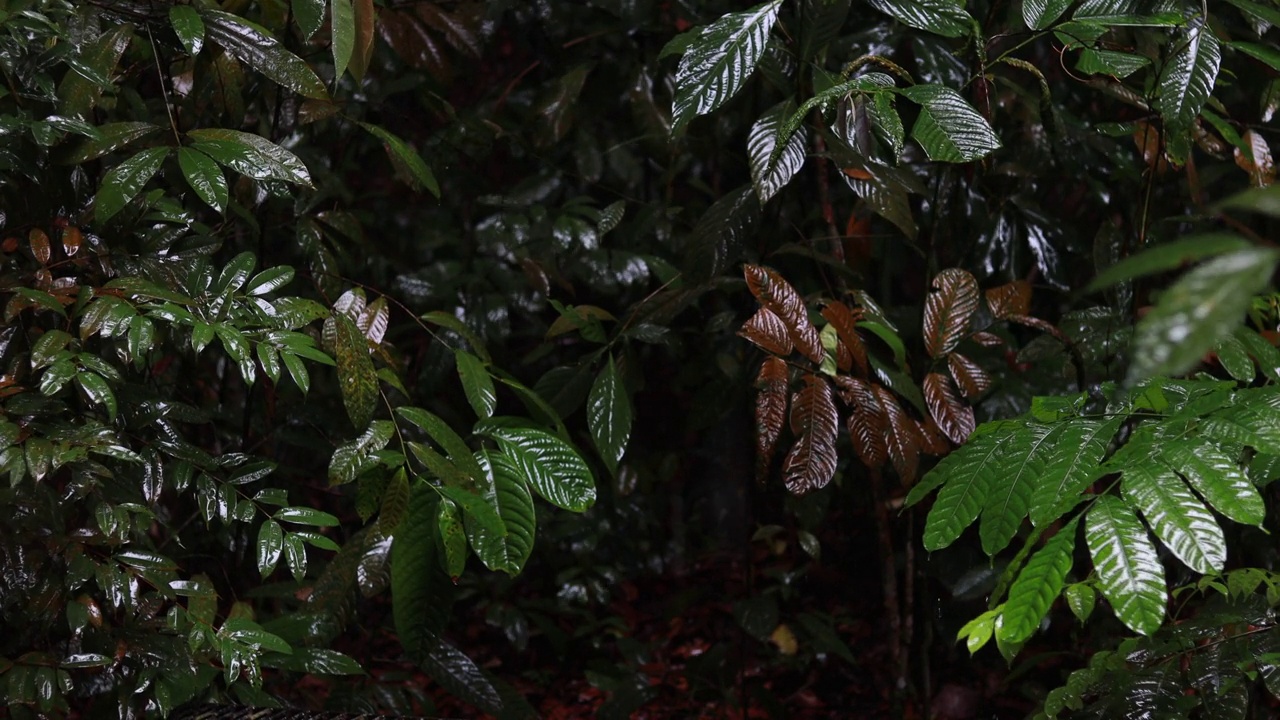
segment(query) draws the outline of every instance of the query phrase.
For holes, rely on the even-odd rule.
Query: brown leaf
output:
[[[786,363],[773,355],[764,360],[756,381],[759,392],[755,406],[757,463],[756,467],[757,481],[763,481],[767,474],[786,415],[788,396],[788,377]]]
[[[376,21],[376,11],[372,0],[354,0],[355,41],[352,55],[349,62],[348,68],[354,78],[358,80],[362,79],[370,64],[372,57],[374,36]]]
[[[971,400],[980,395],[990,388],[992,381],[991,376],[980,366],[975,362],[962,354],[954,352],[949,354],[947,358],[950,371],[957,385],[966,398]]]
[[[932,418],[923,421],[915,420],[921,442],[920,448],[922,452],[930,455],[939,456],[945,455],[950,452],[951,446],[947,439]]]
[[[791,428],[798,438],[784,462],[784,481],[788,490],[797,495],[825,487],[835,474],[837,457],[836,444],[838,418],[831,387],[824,379],[807,373],[804,378],[807,385],[792,397]]]
[[[77,227],[72,225],[63,229],[62,236],[63,249],[67,257],[72,257],[76,255],[83,243],[83,232]]]
[[[1049,322],[1034,317],[1021,315],[1011,315],[1006,318],[1010,321],[1040,330],[1049,334],[1060,341],[1065,345],[1070,346],[1074,344],[1070,338],[1058,328]]]
[[[937,372],[931,372],[926,375],[922,384],[923,394],[930,413],[940,429],[956,444],[962,444],[973,430],[975,426],[975,420],[972,408],[963,401],[947,376]]]
[[[970,338],[979,344],[988,347],[996,347],[1004,344],[1004,340],[997,335],[987,331],[980,331],[972,334]]]
[[[1026,315],[1030,309],[1031,294],[1032,290],[1030,283],[1024,280],[1017,280],[985,291],[985,297],[994,317],[998,319],[1003,319],[1011,315]]]
[[[760,266],[748,264],[743,267],[749,289],[761,304],[770,310],[782,320],[795,347],[814,363],[820,365],[825,357],[825,352],[818,332],[809,319],[806,306],[794,289],[776,271]]]
[[[914,484],[918,469],[921,440],[917,426],[898,402],[896,396],[888,389],[879,385],[873,385],[873,389],[889,422],[890,431],[887,435],[887,445],[889,457],[903,484],[907,486]]]
[[[49,236],[41,229],[37,228],[32,228],[29,232],[29,245],[34,258],[43,265],[47,265],[50,261],[51,257],[51,248]]]
[[[926,301],[923,326],[924,339],[926,350],[932,358],[939,358],[954,348],[965,334],[971,317],[977,308],[979,293],[977,282],[969,272],[959,269],[951,268],[942,271],[934,278],[933,285],[935,292],[931,292]]]
[[[856,453],[863,464],[872,469],[882,466],[888,459],[888,451],[886,441],[889,425],[877,398],[869,383],[861,379],[844,376],[837,376],[836,381],[840,388],[842,398],[852,409],[847,421],[847,429]]]
[[[1255,187],[1268,187],[1275,181],[1275,167],[1268,143],[1262,135],[1251,130],[1246,130],[1242,135],[1242,139],[1249,147],[1252,153],[1243,153],[1240,148],[1235,148],[1234,155],[1236,164],[1250,175],[1252,183]]]
[[[790,354],[793,348],[792,343],[785,326],[780,318],[767,308],[762,307],[738,330],[738,335],[757,345],[768,352],[784,357]]]
[[[838,301],[828,301],[820,313],[835,329],[841,345],[848,350],[862,375],[869,375],[869,366],[866,348],[856,330],[856,324],[861,317],[861,309],[851,310],[844,304]]]

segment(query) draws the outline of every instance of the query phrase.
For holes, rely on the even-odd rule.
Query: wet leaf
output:
[[[331,24],[331,50],[334,62],[334,74],[335,80],[340,78],[346,70],[351,59],[355,44],[355,10],[351,0],[330,0]]]
[[[304,39],[309,41],[323,25],[326,0],[292,0],[292,12]]]
[[[1029,639],[1041,623],[1057,596],[1062,592],[1066,576],[1072,568],[1076,534],[1078,530],[1078,523],[1072,520],[1033,554],[1010,588],[1000,622],[996,628],[997,637],[1009,643],[1020,643]]]
[[[799,350],[815,364],[821,364],[825,355],[818,331],[809,320],[808,311],[800,297],[786,280],[769,268],[748,264],[744,266],[748,287],[759,302],[782,320],[792,341]]]
[[[912,130],[912,136],[924,149],[930,160],[937,162],[969,162],[984,157],[1002,145],[988,122],[956,91],[940,85],[920,84],[898,90],[902,95],[921,105],[921,112]],[[948,4],[947,0],[936,0]]]
[[[183,147],[178,149],[178,158],[179,166],[188,184],[202,200],[220,213],[224,212],[229,200],[229,190],[221,169],[215,161],[207,155],[192,148]]]
[[[748,135],[748,157],[750,162],[753,186],[762,205],[788,184],[804,163],[807,138],[807,131],[803,126],[789,136],[782,148],[776,148],[780,124],[794,111],[794,104],[789,100],[772,107],[753,125]]]
[[[861,374],[864,376],[870,373],[867,351],[866,347],[856,329],[857,322],[861,317],[861,310],[850,310],[845,304],[838,301],[828,301],[824,306],[821,312],[822,316],[834,327],[841,343],[848,351]]]
[[[323,84],[306,62],[285,48],[264,28],[236,15],[218,10],[201,8],[200,16],[206,26],[206,38],[216,43],[240,61],[256,70],[280,85],[306,97],[318,99],[328,99],[328,94]]]
[[[459,350],[454,352],[457,369],[467,400],[480,419],[491,417],[496,409],[497,400],[493,380],[483,362],[475,356],[464,351]]]
[[[1003,319],[1011,315],[1027,315],[1030,310],[1030,306],[1032,290],[1030,284],[1023,280],[1017,280],[985,291],[985,299],[996,319]]]
[[[791,354],[793,346],[785,325],[780,318],[767,308],[761,307],[738,331],[739,335],[767,351],[776,355],[784,357]]]
[[[862,379],[839,375],[836,380],[841,392],[842,399],[852,408],[847,421],[847,429],[856,453],[863,464],[870,468],[878,468],[889,460],[887,440],[890,430],[889,421],[871,384]]]
[[[632,408],[625,386],[611,355],[607,355],[606,363],[592,386],[587,402],[588,425],[595,447],[611,473],[616,475],[619,463],[625,453],[632,426]]]
[[[98,137],[89,138],[76,145],[68,152],[57,156],[62,163],[77,164],[98,158],[126,147],[141,138],[160,130],[159,126],[150,123],[129,121],[103,124],[97,127]]]
[[[358,430],[367,427],[373,415],[379,397],[377,376],[368,351],[368,341],[349,317],[336,311],[332,316],[336,330],[334,351],[340,388],[344,405],[353,424]]]
[[[159,169],[161,164],[169,152],[169,148],[160,147],[143,150],[115,167],[104,176],[101,187],[94,201],[94,214],[97,222],[104,223],[120,211],[136,196]]]
[[[1261,134],[1247,129],[1241,138],[1249,151],[1248,155],[1238,147],[1233,151],[1236,165],[1249,174],[1252,184],[1256,187],[1268,187],[1274,182],[1276,173],[1273,158],[1267,141]]]
[[[1116,497],[1108,495],[1099,498],[1089,512],[1086,521],[1086,539],[1098,578],[1099,587],[1120,620],[1135,632],[1148,635],[1156,631],[1164,621],[1166,600],[1164,572],[1155,547],[1143,526],[1132,510]]]
[[[712,112],[736,93],[749,77],[762,56],[783,0],[772,0],[746,11],[724,15],[712,24],[702,29],[687,48],[681,60],[675,80],[676,88],[672,113],[672,134],[678,133],[694,117]]]
[[[1192,236],[1150,247],[1138,253],[1106,267],[1085,287],[1085,292],[1097,291],[1125,281],[1153,275],[1177,269],[1195,261],[1250,247],[1250,243],[1238,235],[1226,233],[1215,233]]]
[[[284,533],[282,528],[276,520],[268,519],[260,526],[256,547],[256,562],[261,576],[265,578],[273,572],[284,547]]]
[[[933,280],[934,291],[926,299],[923,331],[926,351],[934,358],[940,358],[953,349],[968,331],[970,319],[977,308],[979,294],[976,280],[966,271],[958,269],[947,269],[940,272]]]
[[[975,427],[975,419],[972,408],[962,400],[946,375],[936,372],[927,374],[922,384],[923,394],[931,414],[938,425],[951,441],[957,444],[963,444]]]
[[[966,398],[972,400],[984,393],[991,387],[992,381],[991,375],[975,362],[957,352],[952,352],[947,355],[948,366],[957,385]]]
[[[508,456],[527,483],[545,499],[558,507],[577,512],[584,511],[594,504],[596,497],[594,478],[579,454],[566,442],[541,430],[501,425],[491,421],[482,421],[476,425],[476,432],[497,439],[504,454]]]
[[[1164,67],[1159,82],[1160,91],[1156,100],[1156,106],[1164,121],[1166,129],[1166,151],[1173,162],[1181,164],[1185,161],[1190,150],[1189,138],[1195,122],[1214,87],[1221,60],[1219,42],[1202,18],[1200,24],[1187,28],[1185,37],[1174,44],[1176,50]]]
[[[196,10],[191,5],[173,5],[169,11],[169,20],[179,40],[189,55],[194,56],[199,53],[203,45],[205,30],[204,24]]]
[[[884,415],[888,420],[889,431],[885,440],[889,457],[903,484],[909,486],[915,483],[918,471],[920,444],[919,431],[915,424],[898,402],[892,391],[882,386],[873,384],[872,387]]]
[[[360,126],[383,142],[384,148],[396,169],[397,175],[412,188],[419,191],[425,190],[440,198],[440,188],[430,168],[415,149],[403,140],[377,125],[361,122]]]
[[[788,373],[786,363],[778,357],[765,357],[756,380],[756,386],[758,390],[755,407],[756,467],[756,477],[758,482],[763,482],[767,475],[781,431],[787,416],[788,398]]]
[[[797,440],[783,463],[784,482],[789,492],[800,495],[825,487],[833,477],[836,469],[837,457],[835,444],[837,436],[838,418],[830,385],[825,379],[807,373],[804,377],[805,387],[792,396],[790,423]]]
[[[907,26],[947,37],[960,37],[970,33],[976,28],[977,22],[964,10],[963,6],[947,0],[868,0],[873,7],[893,17]]]
[[[1072,4],[1072,0],[1024,0],[1022,4],[1022,16],[1028,27],[1034,30],[1042,30],[1050,26]]]
[[[219,163],[254,179],[271,179],[294,183],[307,187],[311,187],[311,179],[307,168],[297,156],[280,146],[258,135],[229,129],[207,128],[188,131],[187,135],[194,143],[193,148],[211,157]]]

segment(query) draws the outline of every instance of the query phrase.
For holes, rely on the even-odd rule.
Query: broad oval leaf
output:
[[[167,147],[146,148],[115,167],[104,176],[101,187],[94,201],[94,216],[98,222],[105,222],[115,215],[135,197],[158,170],[170,151]]]
[[[1157,551],[1145,528],[1131,509],[1121,499],[1105,494],[1097,499],[1087,515],[1085,536],[1098,578],[1099,589],[1111,605],[1118,619],[1135,632],[1145,635],[1153,634],[1163,623],[1166,610],[1166,588],[1163,568],[1160,563]]]
[[[947,376],[936,371],[927,374],[922,383],[922,388],[925,400],[931,414],[940,429],[956,444],[963,444],[975,428],[975,420],[973,409],[961,399]]]
[[[303,96],[318,99],[328,99],[328,94],[322,82],[306,62],[285,48],[264,28],[228,12],[210,9],[200,9],[200,15],[206,27],[206,36],[223,48],[230,54],[275,82]]]
[[[1073,521],[1064,527],[1033,555],[1011,586],[1002,614],[1002,622],[996,626],[997,637],[1008,643],[1021,643],[1030,638],[1063,588],[1066,576],[1072,567],[1078,521]]]
[[[377,375],[368,351],[368,341],[349,317],[336,311],[331,317],[335,324],[335,344],[333,348],[341,394],[349,418],[358,430],[367,427],[373,415],[379,395]]]
[[[821,364],[826,354],[818,332],[809,319],[807,307],[791,285],[776,272],[766,267],[746,264],[744,271],[749,289],[761,304],[772,311],[783,322],[792,341],[799,350],[815,364]]]
[[[568,443],[546,432],[531,428],[506,426],[492,421],[482,421],[476,425],[476,432],[495,438],[504,452],[513,462],[530,487],[546,500],[559,507],[576,512],[583,512],[594,504],[596,497],[594,478],[579,454]]]
[[[1253,296],[1266,287],[1280,258],[1280,252],[1269,248],[1250,248],[1222,255],[1190,271],[1162,294],[1156,307],[1140,321],[1135,331],[1133,357],[1126,381],[1130,387],[1156,375],[1177,375],[1189,369],[1224,336],[1232,332],[1248,309]]]
[[[788,370],[785,362],[779,358],[771,356],[765,358],[756,380],[758,392],[755,405],[756,468],[757,482],[763,482],[768,472],[781,431],[787,416],[788,398]]]
[[[890,431],[889,421],[871,384],[862,379],[839,375],[836,380],[841,390],[842,399],[852,408],[846,424],[855,452],[864,465],[873,469],[881,467],[889,458],[886,438]]]
[[[988,122],[956,91],[940,85],[922,84],[904,88],[898,91],[911,100],[921,105],[921,111],[911,133],[931,160],[939,162],[969,162],[984,157],[1002,145]]]
[[[1032,289],[1030,283],[1024,280],[1017,280],[1012,282],[986,290],[984,296],[994,316],[998,319],[1002,319],[1012,316],[1024,316],[1030,312],[1030,308]]]
[[[736,93],[751,74],[762,55],[783,0],[772,0],[746,11],[726,14],[699,32],[682,56],[675,80],[676,87],[672,116],[672,135],[676,134],[694,117],[712,112]]]
[[[978,305],[979,291],[977,282],[969,272],[953,267],[940,272],[933,280],[934,291],[929,294],[925,304],[923,330],[926,351],[934,358],[939,358],[954,349],[968,331],[970,320]]]
[[[1171,468],[1180,473],[1197,492],[1217,511],[1227,517],[1244,524],[1260,526],[1265,516],[1266,506],[1258,491],[1241,470],[1238,464],[1219,448],[1209,443],[1203,443],[1193,448],[1176,441],[1170,441],[1157,446],[1158,457]]]
[[[1226,558],[1226,543],[1223,531],[1211,514],[1178,476],[1167,468],[1139,462],[1124,468],[1122,490],[1124,498],[1141,511],[1153,531],[1174,554],[1191,569],[1202,574],[1214,574],[1222,571]]]
[[[478,526],[467,524],[467,533],[475,553],[489,569],[516,575],[522,570],[532,551],[536,530],[536,515],[532,497],[522,474],[512,458],[502,453],[483,452],[476,458],[483,469],[492,471],[491,480],[494,492],[489,499],[503,522],[507,532],[503,535],[498,535]]]
[[[457,371],[467,400],[480,419],[491,417],[496,409],[497,398],[492,378],[484,364],[479,358],[465,351],[458,350],[454,352]]]
[[[806,385],[792,397],[790,423],[797,440],[784,461],[784,481],[789,492],[799,495],[825,487],[835,474],[837,459],[836,446],[838,418],[830,385],[825,379],[812,374],[805,374],[804,379]]]
[[[200,199],[220,213],[224,211],[229,200],[229,189],[222,170],[211,157],[193,148],[183,147],[178,149],[178,158],[179,166],[188,184]]]
[[[959,388],[966,398],[973,400],[984,393],[991,387],[992,381],[991,375],[973,360],[955,351],[947,354],[948,366],[952,376]]]
[[[1184,162],[1190,150],[1190,136],[1202,108],[1213,90],[1221,60],[1220,44],[1209,27],[1201,18],[1201,23],[1187,29],[1185,40],[1181,38],[1174,42],[1175,52],[1165,65],[1159,81],[1159,94],[1156,103],[1166,126],[1166,151],[1172,161],[1179,164]]]
[[[791,354],[793,346],[785,325],[779,317],[766,307],[761,307],[738,331],[739,336],[744,338],[770,353],[784,357]]]
[[[234,170],[255,179],[275,179],[311,187],[311,178],[305,164],[293,153],[259,135],[223,128],[205,128],[188,131],[187,136],[195,143],[193,147]]]
[[[948,0],[868,0],[869,4],[912,28],[923,30],[947,37],[960,37],[968,34],[976,28],[976,22],[964,9],[963,4]]]
[[[803,126],[789,136],[781,148],[777,147],[780,127],[794,109],[793,103],[789,99],[770,109],[754,123],[748,135],[748,151],[753,187],[762,205],[788,184],[804,163],[807,132]]]
[[[612,355],[608,355],[606,363],[593,384],[587,402],[588,425],[594,444],[611,473],[616,474],[618,465],[626,449],[632,426],[632,407],[623,382],[613,361]]]

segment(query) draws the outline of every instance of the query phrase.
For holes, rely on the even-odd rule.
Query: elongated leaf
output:
[[[1175,42],[1176,51],[1165,65],[1159,83],[1160,93],[1155,104],[1164,119],[1166,130],[1166,151],[1175,163],[1184,162],[1190,149],[1190,133],[1202,108],[1213,90],[1221,60],[1219,43],[1207,24],[1202,23],[1186,30],[1186,38]]]
[[[169,9],[169,17],[170,23],[183,46],[189,55],[194,56],[198,54],[203,44],[205,30],[203,22],[194,8],[189,5],[175,5]]]
[[[412,188],[418,191],[426,190],[438,198],[440,197],[440,187],[431,169],[414,148],[397,136],[377,125],[361,122],[360,126],[383,142],[384,148],[396,169],[397,175]]]
[[[188,131],[187,136],[195,143],[193,147],[234,170],[255,179],[275,179],[310,187],[311,179],[305,164],[293,153],[259,135],[224,128],[205,128]]]
[[[970,320],[978,305],[979,292],[976,280],[966,271],[952,268],[941,271],[933,280],[933,290],[926,300],[923,331],[926,350],[931,357],[938,358],[953,350],[969,329]]]
[[[1278,349],[1255,331],[1246,327],[1239,327],[1234,330],[1234,335],[1245,347],[1251,357],[1255,360],[1263,374],[1273,381],[1280,382],[1280,349]]]
[[[1188,272],[1162,295],[1157,305],[1139,324],[1135,331],[1133,359],[1126,381],[1131,386],[1157,375],[1176,375],[1189,369],[1220,339],[1238,326],[1249,306],[1253,296],[1268,284],[1280,255],[1275,249],[1251,248],[1222,255]]]
[[[1006,451],[1010,456],[1001,475],[991,479],[988,488],[988,497],[981,513],[980,537],[984,552],[992,556],[1005,548],[1016,534],[1028,512],[1033,491],[1042,480],[1049,452],[1053,446],[1052,437],[1060,427],[1028,423],[1020,432],[1008,439]]]
[[[688,280],[697,283],[704,283],[718,277],[741,259],[742,252],[755,228],[760,212],[760,204],[750,184],[724,193],[699,219],[687,240],[683,268]]]
[[[1151,247],[1109,266],[1095,277],[1085,288],[1085,292],[1094,292],[1125,281],[1174,270],[1194,261],[1248,248],[1250,244],[1242,236],[1226,233],[1215,233],[1188,237]]]
[[[788,398],[788,373],[786,363],[778,357],[765,357],[756,380],[758,392],[755,408],[756,434],[756,477],[758,482],[763,482],[768,472],[782,428],[787,416]]]
[[[260,526],[256,547],[256,561],[261,576],[265,578],[272,573],[284,548],[284,533],[282,528],[276,520],[268,519]]]
[[[627,442],[631,434],[632,416],[631,404],[622,380],[613,361],[612,355],[608,355],[606,363],[593,384],[587,401],[588,425],[594,444],[611,473],[616,474],[618,465],[626,450]]]
[[[752,127],[748,136],[748,154],[751,170],[753,186],[761,204],[765,203],[782,188],[786,186],[804,164],[807,139],[806,129],[802,126],[787,139],[781,148],[777,147],[780,126],[794,110],[794,104],[789,99],[768,110]]]
[[[792,341],[799,350],[815,364],[822,364],[825,354],[818,331],[809,320],[807,307],[792,286],[775,271],[761,266],[746,264],[744,270],[748,286],[759,302],[782,320]]]
[[[1180,473],[1197,492],[1216,510],[1225,516],[1243,524],[1260,525],[1265,515],[1265,505],[1260,494],[1235,462],[1219,448],[1209,443],[1205,443],[1192,447],[1180,442],[1165,442],[1158,447],[1158,457],[1172,469]]]
[[[367,427],[373,416],[379,395],[377,375],[368,351],[368,342],[352,320],[344,313],[336,312],[331,315],[336,331],[334,351],[340,389],[344,405],[353,425],[358,429]]]
[[[178,158],[179,166],[188,184],[202,200],[220,213],[224,211],[229,200],[229,189],[222,171],[216,162],[206,154],[192,148],[183,147],[178,149]]]
[[[201,8],[200,15],[206,27],[206,36],[242,62],[277,83],[303,96],[316,99],[327,99],[328,95],[323,84],[307,63],[280,44],[266,29],[233,14],[217,10]]]
[[[947,376],[941,373],[934,372],[926,375],[922,387],[926,403],[932,416],[941,430],[956,444],[963,444],[975,427],[975,420],[972,408],[962,400]]]
[[[446,572],[455,583],[464,571],[467,558],[467,539],[461,511],[453,501],[447,498],[441,498],[437,522],[440,533],[441,547]],[[482,529],[486,535],[491,534]]]
[[[437,528],[439,495],[423,483],[417,483],[413,490],[408,515],[397,531],[391,549],[391,583],[392,607],[397,637],[411,658],[418,662],[418,656],[428,652],[446,622],[453,599],[453,584],[441,568],[440,537]]]
[[[1255,379],[1257,372],[1247,349],[1241,341],[1233,335],[1227,335],[1221,339],[1213,349],[1213,352],[1222,366],[1232,378],[1240,382],[1250,383]]]
[[[502,713],[504,702],[494,685],[471,659],[451,644],[431,633],[419,647],[409,652],[409,656],[446,690],[472,704],[484,712],[495,716]]]
[[[931,160],[941,162],[969,162],[984,157],[1002,145],[986,120],[956,91],[940,85],[921,84],[898,90],[907,98],[921,105],[921,111],[911,133]]]
[[[118,25],[105,32],[94,41],[89,43],[81,50],[79,59],[70,65],[73,71],[66,74],[57,91],[62,115],[87,119],[91,110],[95,107],[103,92],[111,87],[111,77],[133,36],[134,26],[127,23]]]
[[[1022,423],[1006,422],[985,424],[972,435],[968,443],[941,460],[910,492],[905,501],[907,506],[917,503],[936,487],[943,487],[928,516],[924,533],[924,546],[931,551],[950,545],[964,530],[978,518],[994,480],[1003,477],[1011,461],[1009,450],[1016,445],[1016,437],[1023,428]]]
[[[1086,517],[1085,536],[1098,577],[1099,588],[1114,610],[1118,619],[1135,632],[1148,635],[1159,629],[1165,617],[1166,591],[1164,573],[1157,552],[1144,527],[1130,508],[1118,498],[1109,495],[1098,498]]]
[[[324,20],[324,11],[326,0],[292,0],[292,8],[293,16],[304,39],[309,40],[322,27]]]
[[[472,354],[459,350],[454,353],[457,366],[457,370],[469,403],[480,419],[491,417],[496,408],[497,398],[492,378],[481,360]]]
[[[857,367],[864,376],[870,373],[869,361],[866,347],[856,329],[857,322],[861,315],[861,311],[853,312],[845,304],[838,301],[828,301],[822,309],[821,314],[835,329],[840,342],[848,351]]]
[[[835,443],[837,436],[838,418],[830,385],[826,380],[807,373],[804,377],[805,386],[792,397],[790,423],[797,440],[784,462],[784,482],[790,492],[800,495],[826,486],[834,475],[837,459]]]
[[[396,407],[396,413],[421,429],[435,442],[443,448],[453,464],[459,468],[464,475],[474,480],[482,477],[482,469],[476,461],[472,452],[463,439],[441,418],[423,409],[409,406]]]
[[[869,4],[912,28],[923,30],[947,37],[960,37],[970,33],[976,26],[976,21],[964,10],[963,5],[947,0],[868,0]]]
[[[476,432],[495,438],[502,450],[512,461],[530,487],[546,500],[559,507],[576,512],[584,511],[594,504],[596,497],[594,480],[589,469],[578,453],[564,441],[543,431],[530,428],[505,426],[491,421],[482,421],[476,425]]]
[[[785,325],[779,317],[766,307],[761,307],[738,331],[739,335],[770,353],[784,357],[791,354],[793,346]]]
[[[1028,27],[1034,30],[1042,30],[1050,26],[1072,4],[1072,0],[1022,0],[1022,16]]]
[[[672,135],[678,133],[694,117],[712,112],[736,93],[754,70],[763,53],[783,0],[772,0],[743,12],[726,14],[712,24],[702,29],[687,49],[680,62],[675,81],[676,85],[672,116]]]
[[[1032,524],[1038,528],[1058,519],[1062,513],[1077,502],[1080,494],[1099,474],[1099,465],[1123,418],[1118,417],[1105,421],[1081,418],[1072,420],[1052,437],[1053,444],[1045,460],[1045,468],[1031,495],[1029,513]]]
[[[892,391],[882,385],[872,384],[872,388],[884,417],[888,420],[889,432],[886,438],[886,446],[890,460],[901,481],[908,486],[914,484],[917,477],[920,447],[922,443],[919,429],[914,420],[909,417]]]
[[[861,379],[838,375],[837,381],[843,399],[852,409],[847,421],[847,428],[856,453],[863,464],[870,468],[880,468],[889,458],[886,438],[889,434],[889,421],[880,405],[877,395],[871,384]]]
[[[105,222],[115,215],[133,199],[159,169],[161,164],[169,152],[169,148],[159,147],[143,150],[116,166],[104,176],[101,187],[94,201],[94,216],[98,222]]]
[[[1032,556],[1011,587],[1002,614],[1002,622],[996,626],[997,637],[1007,643],[1021,643],[1030,638],[1063,588],[1066,576],[1071,571],[1078,523],[1074,520],[1065,526]]]
[[[1222,572],[1226,557],[1226,544],[1222,530],[1211,514],[1176,474],[1164,467],[1141,464],[1125,468],[1122,487],[1124,498],[1141,511],[1153,531],[1182,562],[1195,571],[1204,574]]]
[[[982,367],[968,357],[953,351],[947,355],[948,366],[952,376],[959,388],[966,398],[973,400],[984,393],[991,387],[992,378]]]
[[[829,43],[839,35],[851,5],[850,0],[804,0],[801,6],[802,22],[800,36],[800,58],[805,61],[811,60],[826,49]]]
[[[62,163],[77,164],[98,158],[125,147],[137,140],[161,129],[159,126],[144,122],[117,122],[97,126],[98,136],[86,139],[65,154],[57,156]]]
[[[334,62],[334,79],[340,78],[345,71],[351,59],[355,43],[355,11],[351,0],[330,0],[331,24],[332,39],[331,44],[331,50]]]
[[[478,459],[483,469],[491,469],[494,492],[488,499],[502,520],[507,533],[499,535],[474,524],[467,524],[467,532],[476,554],[489,569],[515,575],[520,572],[531,553],[534,542],[536,522],[533,500],[520,470],[509,456],[501,453],[485,452]]]

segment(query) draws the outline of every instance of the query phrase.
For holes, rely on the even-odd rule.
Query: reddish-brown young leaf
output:
[[[826,486],[834,475],[836,467],[836,442],[838,417],[831,388],[826,380],[812,374],[805,374],[805,387],[792,396],[791,427],[797,438],[784,463],[784,479],[787,489],[794,494],[803,494]]]
[[[1017,280],[985,291],[985,297],[993,315],[998,319],[1003,319],[1013,315],[1026,315],[1030,309],[1031,294],[1032,290],[1030,283],[1024,280]]]
[[[966,333],[971,317],[977,308],[979,293],[977,282],[969,272],[951,267],[940,272],[933,280],[934,291],[930,293],[926,301],[923,323],[923,331],[926,350],[932,358],[940,358],[955,347]]]
[[[861,317],[861,310],[852,310],[839,301],[828,301],[820,313],[835,329],[841,345],[846,348],[863,376],[869,375],[869,366],[866,348],[856,330],[856,323]]]
[[[903,484],[908,487],[914,484],[918,470],[920,448],[922,440],[915,422],[900,405],[895,395],[885,387],[875,384],[873,389],[888,421],[890,431],[887,435],[887,445],[889,457]]]
[[[768,352],[784,357],[790,354],[793,347],[792,342],[781,319],[767,308],[762,307],[738,330],[738,335],[757,345]]]
[[[972,408],[963,401],[948,376],[938,372],[931,372],[926,375],[922,384],[922,388],[927,407],[938,426],[955,444],[963,444],[975,427],[975,420]]]
[[[984,369],[971,359],[957,352],[951,352],[947,357],[949,369],[957,385],[966,398],[971,400],[980,395],[990,388],[992,381],[991,377]]]
[[[796,291],[775,271],[761,266],[745,264],[744,273],[749,289],[761,304],[773,312],[784,324],[790,337],[796,348],[815,364],[821,364],[825,356],[819,333],[809,319],[806,306]]]
[[[1044,332],[1048,333],[1061,342],[1069,347],[1074,344],[1070,338],[1058,328],[1049,322],[1034,317],[1021,315],[1011,315],[1006,318],[1010,321],[1040,330]]]
[[[886,440],[889,430],[889,423],[870,384],[862,379],[845,376],[837,376],[836,381],[840,389],[842,398],[852,409],[847,421],[847,429],[856,453],[863,464],[872,469],[882,466],[888,459],[888,452]]]
[[[838,371],[843,372],[848,372],[852,367],[854,361],[853,356],[846,345],[837,339],[836,346],[836,363]]]
[[[997,335],[987,331],[979,331],[970,335],[971,339],[977,343],[986,347],[996,347],[1004,344],[1004,340]]]
[[[757,460],[756,468],[758,481],[763,481],[767,475],[781,430],[786,419],[788,395],[788,375],[785,361],[770,355],[763,362],[756,383],[759,392],[757,396],[755,409]]]
[[[945,455],[951,451],[951,445],[931,417],[923,421],[915,420],[921,442],[920,451],[926,454],[937,456]]]

